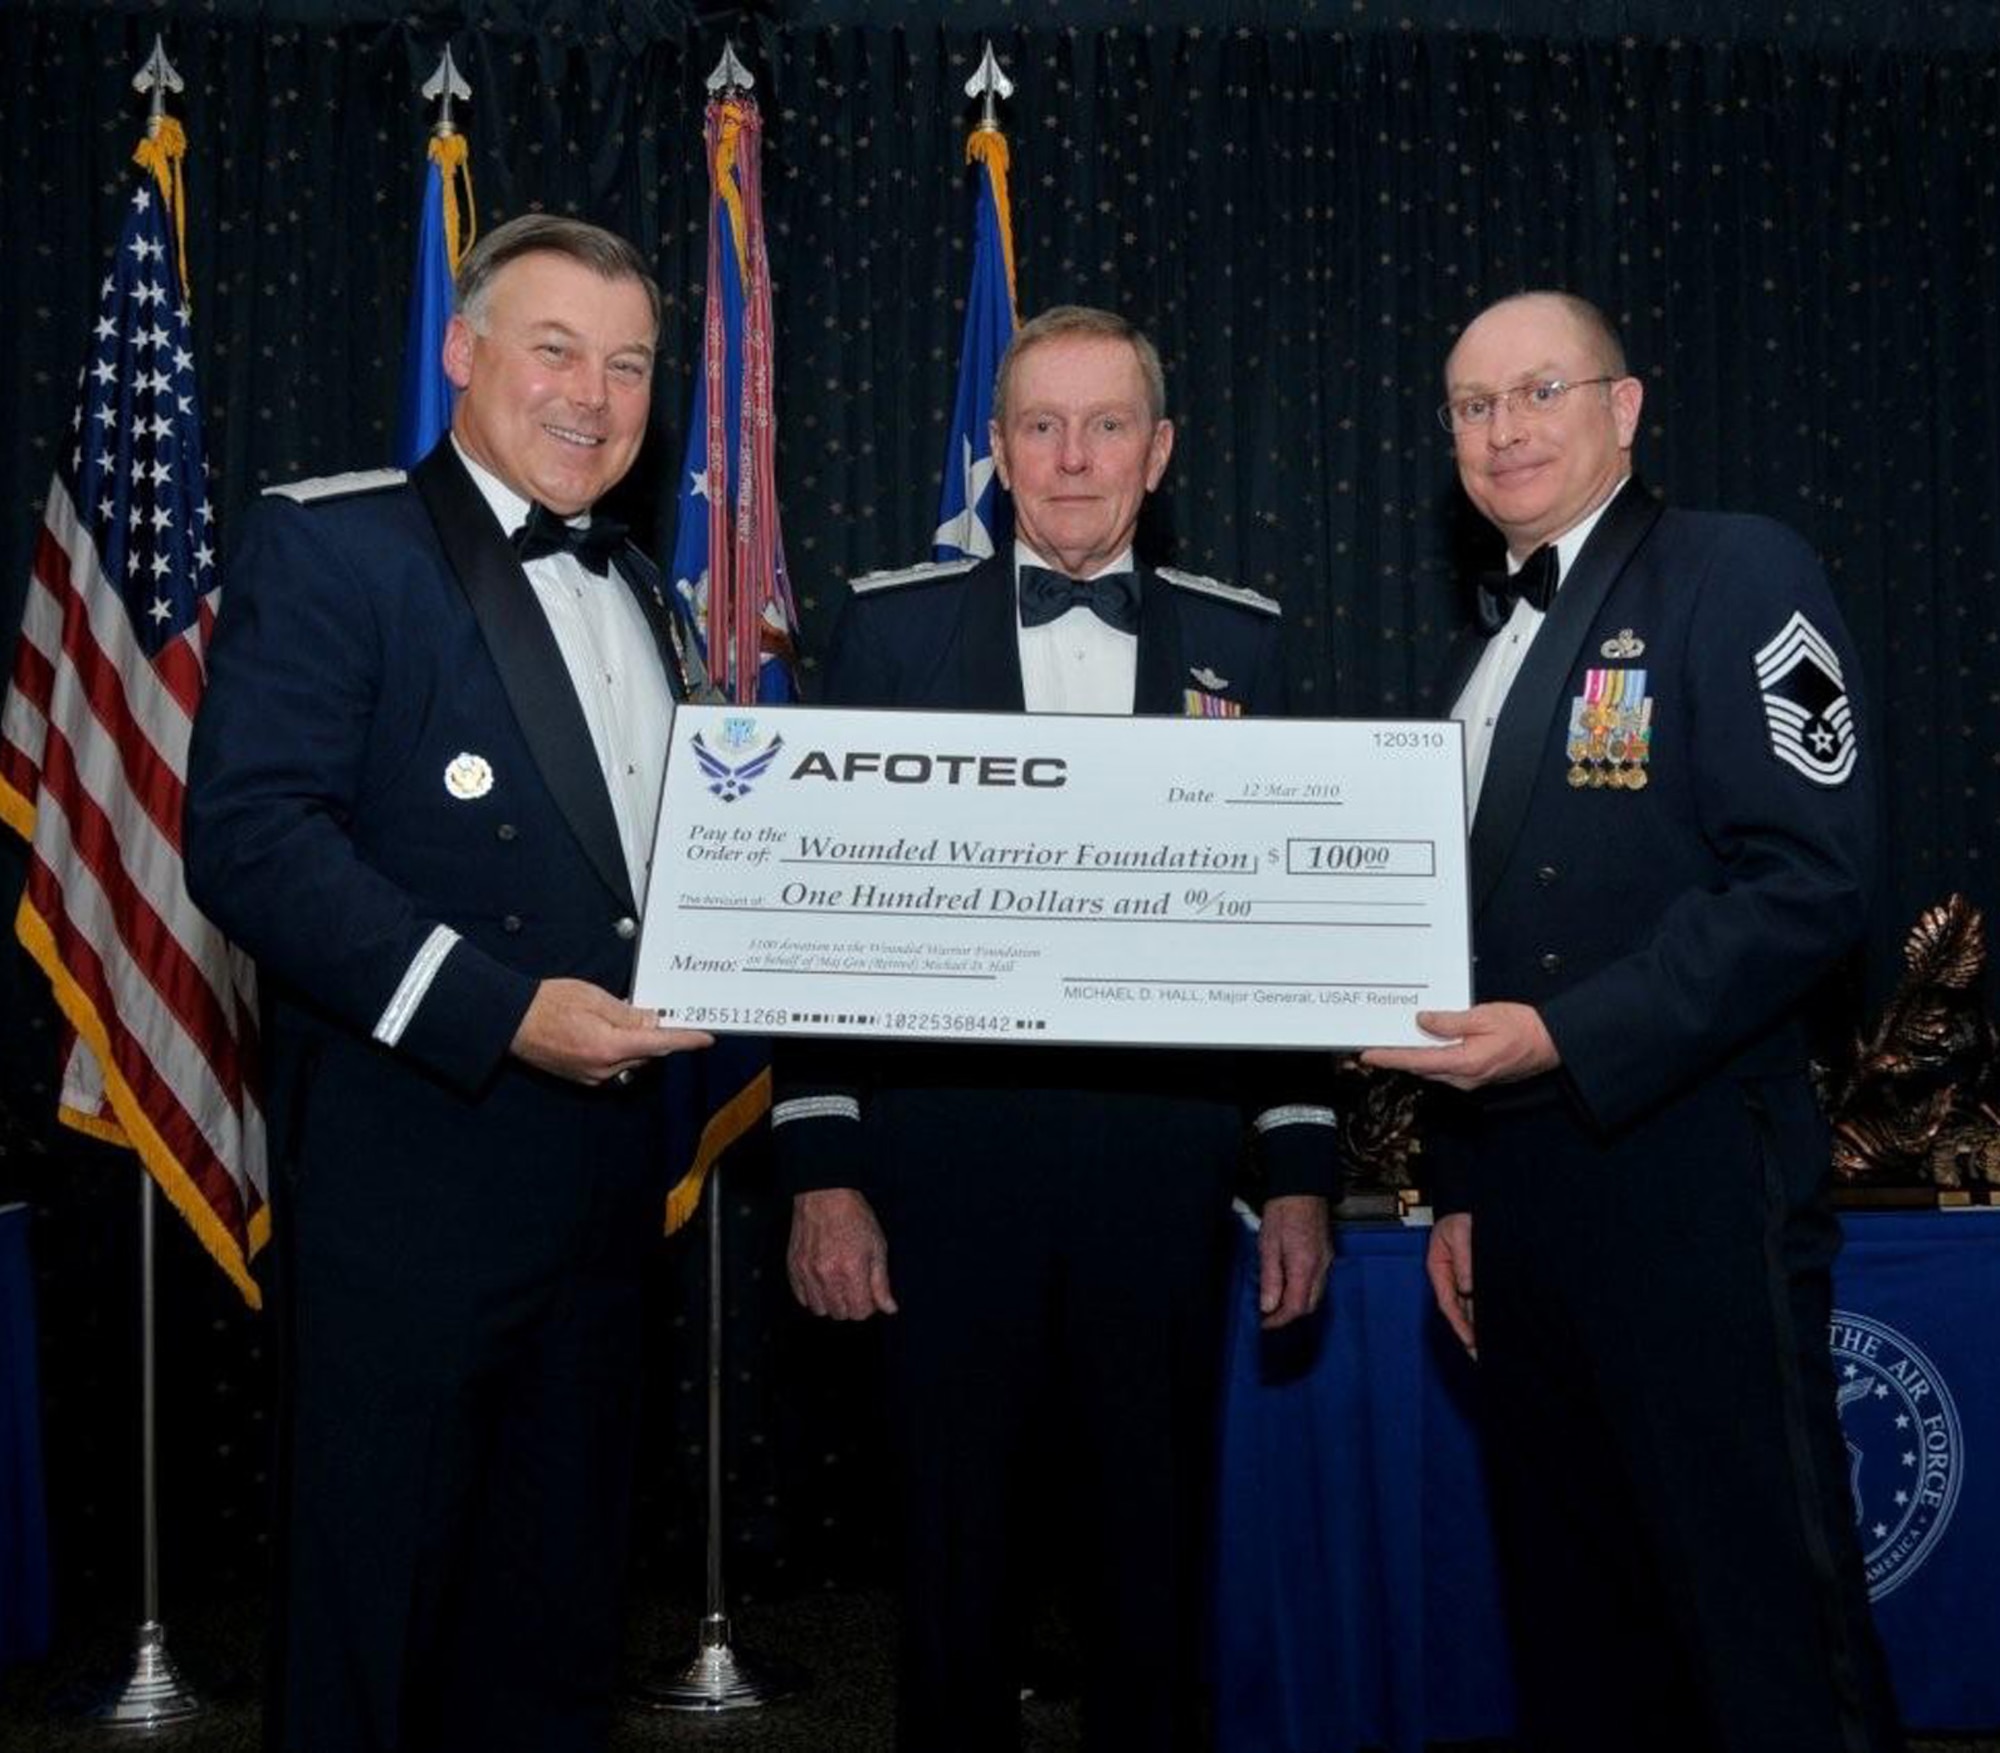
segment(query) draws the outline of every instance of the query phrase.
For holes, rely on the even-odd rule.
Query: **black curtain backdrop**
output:
[[[1990,4],[1859,4],[1832,16],[1782,0],[1239,5],[1093,3],[704,10],[651,4],[146,6],[15,0],[0,23],[0,627],[16,625],[29,554],[145,111],[129,84],[158,30],[185,81],[194,315],[225,556],[236,509],[268,484],[387,460],[428,112],[417,91],[448,41],[475,94],[464,112],[482,227],[539,206],[624,230],[655,262],[669,305],[653,431],[623,508],[667,546],[706,265],[701,83],[731,31],[758,79],[778,335],[781,503],[808,655],[824,637],[845,575],[928,554],[969,261],[963,86],[989,33],[1017,88],[1006,108],[1023,310],[1075,299],[1124,309],[1160,341],[1180,443],[1143,535],[1154,554],[1283,599],[1296,701],[1307,712],[1443,711],[1428,684],[1464,606],[1455,579],[1480,545],[1434,417],[1440,363],[1457,329],[1486,299],[1527,286],[1567,285],[1608,308],[1648,389],[1639,460],[1647,481],[1681,504],[1772,513],[1819,546],[1864,654],[1864,690],[1887,765],[1892,866],[1867,971],[1879,991],[1914,912],[1954,888],[1994,911],[2000,835],[2000,21]],[[40,982],[20,956],[0,956],[0,1188],[37,1200],[55,1518],[67,1610],[126,1604],[128,1163],[51,1126],[52,1035]],[[869,1566],[865,1336],[809,1333],[782,1308],[781,1230],[751,1163],[731,1204],[736,1275],[732,1515],[752,1588],[842,1580]],[[236,1587],[259,1565],[263,1331],[194,1256],[173,1264],[169,1547],[193,1576]],[[684,1248],[661,1290],[668,1348],[649,1474],[658,1551],[693,1550],[699,1458],[698,1259]],[[10,910],[20,863],[9,843],[0,880]]]

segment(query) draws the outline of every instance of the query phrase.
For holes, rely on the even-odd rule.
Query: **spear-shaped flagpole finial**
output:
[[[733,90],[748,92],[754,88],[754,77],[738,57],[732,39],[727,39],[721,58],[706,79],[706,89],[714,96],[726,96]]]
[[[184,89],[184,82],[167,58],[161,36],[157,35],[148,59],[133,79],[133,88],[141,94],[150,93],[148,136],[157,136],[165,113],[165,102],[168,92],[179,93]]]
[[[983,98],[980,128],[998,130],[997,101],[1013,96],[1014,86],[997,61],[990,39],[985,42],[982,60],[965,87],[967,96]]]
[[[456,68],[448,43],[432,76],[420,88],[421,97],[440,102],[439,116],[432,133],[439,137],[449,137],[457,132],[452,113],[453,100],[469,101],[472,94],[470,86]]]

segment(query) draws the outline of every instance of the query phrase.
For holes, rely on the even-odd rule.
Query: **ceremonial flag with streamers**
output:
[[[262,1118],[255,1102],[256,1008],[252,969],[187,898],[179,842],[186,752],[217,600],[216,540],[206,481],[182,257],[181,126],[163,116],[134,155],[141,168],[99,304],[74,420],[49,490],[0,727],[0,816],[28,842],[30,855],[16,933],[48,978],[67,1024],[59,1118],[83,1132],[132,1149],[253,1307],[260,1299],[247,1265],[268,1234]]]
[[[711,193],[703,356],[690,414],[671,573],[677,597],[699,640],[710,676],[731,700],[781,702],[795,696],[791,667],[797,618],[786,570],[777,506],[772,308],[761,196],[761,118],[754,99],[737,89],[707,105],[706,138]]]
[[[777,502],[772,310],[761,196],[761,117],[753,98],[738,88],[709,102],[705,129],[711,194],[703,355],[689,419],[675,546],[669,571],[680,610],[693,630],[714,683],[737,703],[783,703],[797,695],[792,669],[796,615],[785,565]],[[750,1130],[771,1106],[768,1046],[762,1039],[732,1035],[699,1055],[674,1055],[669,1075],[682,1084],[680,1111],[689,1134],[676,1155],[692,1164],[668,1198],[668,1226],[675,1229],[696,1210],[707,1173],[726,1148]]]
[[[1009,154],[1005,136],[992,124],[980,123],[967,139],[966,158],[975,168],[973,265],[967,299],[955,409],[945,457],[933,556],[935,560],[991,557],[1003,532],[998,523],[1004,503],[996,476],[989,431],[997,369],[1016,326],[1014,258],[1007,180]]]
[[[406,334],[405,349],[393,461],[407,470],[429,453],[449,428],[457,393],[443,369],[441,346],[454,303],[454,278],[464,250],[471,245],[476,225],[465,135],[455,132],[434,134],[430,141]]]

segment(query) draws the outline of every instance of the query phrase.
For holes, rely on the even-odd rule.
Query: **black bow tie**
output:
[[[587,569],[600,577],[608,575],[611,559],[625,541],[628,527],[616,520],[595,514],[587,527],[572,526],[541,503],[533,503],[525,522],[511,538],[523,564],[564,551],[574,554]]]
[[[1477,580],[1475,618],[1479,632],[1487,638],[1496,633],[1509,621],[1515,600],[1526,601],[1545,614],[1555,598],[1560,576],[1555,546],[1543,545],[1533,552],[1518,571],[1510,575],[1500,571],[1482,573]]]
[[[1090,580],[1077,580],[1047,568],[1024,564],[1019,569],[1019,615],[1025,628],[1052,622],[1075,607],[1085,607],[1114,629],[1128,634],[1136,633],[1139,623],[1139,582],[1135,572],[1106,573]]]
[[[1544,544],[1533,551],[1517,571],[1509,575],[1501,573],[1491,575],[1481,583],[1505,614],[1515,600],[1525,601],[1545,614],[1555,600],[1559,582],[1559,563],[1556,547],[1552,544]]]

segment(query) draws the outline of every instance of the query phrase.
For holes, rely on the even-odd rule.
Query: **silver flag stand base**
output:
[[[210,1707],[182,1680],[166,1647],[164,1625],[149,1619],[138,1626],[136,1646],[130,1672],[116,1688],[82,1713],[86,1724],[109,1731],[144,1734],[176,1728],[205,1716]]]
[[[634,1703],[651,1710],[712,1713],[761,1707],[803,1690],[807,1680],[803,1669],[781,1660],[766,1661],[748,1657],[732,1646],[730,1619],[725,1615],[705,1615],[700,1624],[699,1645],[694,1657],[680,1669],[635,1683],[630,1692]]]

